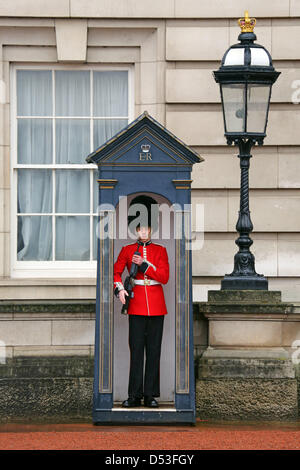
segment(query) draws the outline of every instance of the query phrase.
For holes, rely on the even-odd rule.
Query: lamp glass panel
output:
[[[223,84],[222,87],[223,103],[223,107],[225,123],[225,132],[229,133],[232,132],[245,132],[245,84]]]
[[[265,132],[268,114],[270,94],[271,85],[259,84],[248,84],[247,91],[247,132],[261,133]]]

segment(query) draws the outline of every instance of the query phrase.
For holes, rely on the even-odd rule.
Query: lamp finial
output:
[[[256,24],[256,19],[254,18],[250,18],[249,15],[248,11],[245,11],[245,17],[238,20],[238,23],[241,28],[241,32],[244,33],[253,32],[254,28]]]

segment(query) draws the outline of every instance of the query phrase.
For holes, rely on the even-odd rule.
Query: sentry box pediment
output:
[[[145,167],[162,166],[190,166],[203,160],[200,156],[167,130],[146,112],[143,114],[103,145],[98,148],[85,159],[89,163],[94,163],[102,166],[139,167],[144,171]]]

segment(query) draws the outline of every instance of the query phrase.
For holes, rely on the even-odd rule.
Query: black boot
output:
[[[123,401],[122,406],[122,407],[126,408],[137,407],[141,406],[141,400],[140,398],[130,397],[127,400]]]
[[[154,408],[158,408],[159,406],[157,401],[152,397],[145,396],[144,399],[144,406],[147,407]]]

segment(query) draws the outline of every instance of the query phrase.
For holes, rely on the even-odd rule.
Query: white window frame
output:
[[[84,261],[21,261],[17,260],[17,222],[18,217],[17,212],[17,170],[22,168],[35,169],[89,169],[87,170],[97,169],[97,165],[89,164],[75,165],[77,164],[56,164],[40,165],[34,164],[30,165],[17,163],[17,70],[40,70],[44,71],[51,70],[53,75],[56,70],[66,70],[83,71],[87,70],[104,71],[128,71],[128,124],[134,119],[134,66],[86,64],[78,65],[62,65],[48,63],[43,65],[11,64],[10,77],[11,103],[11,122],[10,126],[11,144],[11,163],[10,167],[11,195],[11,247],[10,251],[11,257],[11,278],[96,278],[96,260]],[[71,215],[90,216],[90,218],[95,216],[93,209],[93,172],[90,170],[90,214],[76,213]],[[55,108],[53,107],[52,114],[53,130],[54,128],[53,139],[54,143],[53,154],[55,154],[55,117]],[[93,126],[90,126],[91,130],[90,140],[91,152],[95,150],[93,147]],[[90,223],[90,251],[93,252],[92,239],[92,233],[93,227]],[[99,116],[92,116],[92,109],[91,107],[90,117],[84,119],[99,119]],[[51,216],[55,208],[53,200]],[[55,101],[55,97],[53,92],[53,101]],[[68,115],[68,119],[74,118]],[[56,227],[52,227],[53,233]],[[114,116],[114,120],[119,118]],[[35,215],[31,213],[27,215]]]

